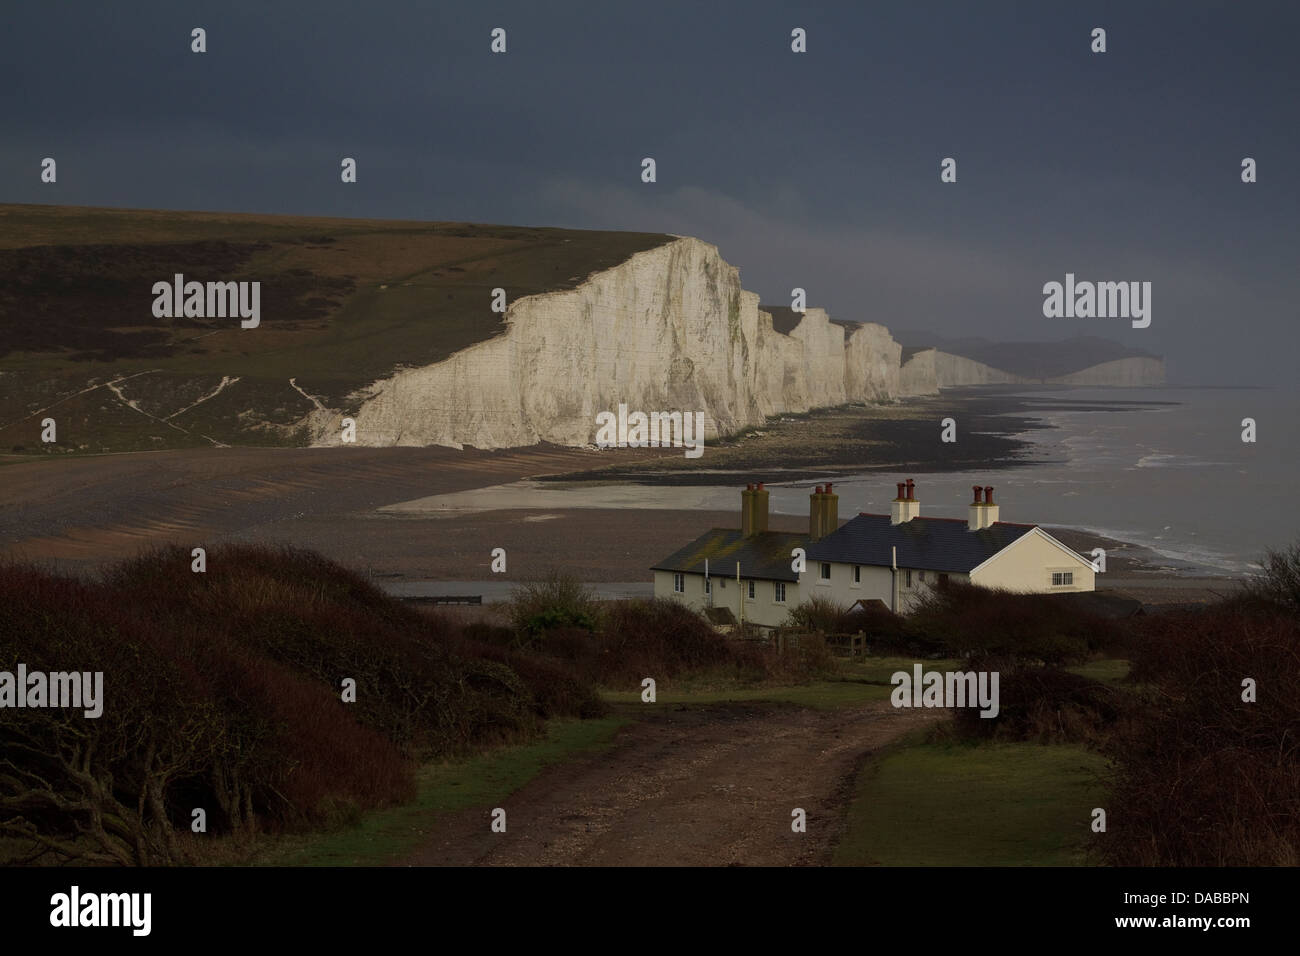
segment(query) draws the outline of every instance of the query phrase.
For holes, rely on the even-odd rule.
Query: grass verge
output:
[[[1127,679],[1130,669],[1130,664],[1128,660],[1112,658],[1103,658],[1093,660],[1074,666],[1068,666],[1062,669],[1072,673],[1105,683],[1119,683]]]
[[[859,680],[889,685],[892,691],[891,679],[896,672],[903,672],[912,678],[914,664],[921,664],[924,671],[959,671],[964,669],[962,660],[955,658],[930,659],[922,657],[888,656],[869,656],[857,660],[840,662],[844,676]]]
[[[441,816],[476,807],[492,807],[525,785],[548,766],[585,753],[601,751],[611,746],[616,732],[631,721],[618,716],[591,720],[555,719],[548,724],[545,738],[525,745],[506,747],[467,760],[425,765],[417,774],[418,797],[412,804],[366,813],[358,824],[323,835],[287,836],[275,840],[254,862],[258,865],[285,866],[375,866],[398,862],[426,842]]]
[[[895,672],[904,671],[911,677],[913,664],[919,661],[928,670],[958,670],[961,662],[955,659],[929,660],[908,657],[882,656],[837,662],[838,678],[814,681],[802,684],[746,684],[712,678],[708,675],[677,678],[667,687],[661,685],[656,694],[657,703],[688,705],[756,701],[783,702],[825,710],[887,700],[895,688],[889,681]],[[601,697],[611,704],[640,703],[641,690],[618,690],[606,688],[601,691]]]
[[[863,768],[849,812],[847,829],[833,856],[834,865],[935,866],[1088,866],[1084,853],[1092,808],[1104,803],[1101,776],[1107,758],[1078,746],[1013,743],[970,745],[928,742],[922,731],[889,748]]]

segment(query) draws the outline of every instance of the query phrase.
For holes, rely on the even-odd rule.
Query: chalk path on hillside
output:
[[[404,865],[771,866],[827,864],[844,827],[846,812],[863,758],[904,734],[939,718],[945,711],[898,710],[882,701],[858,707],[825,711],[768,703],[732,703],[712,706],[638,705],[658,710],[620,731],[612,749],[552,766],[501,803],[507,814],[507,833],[491,833],[491,806],[442,817],[427,844],[405,861]],[[807,833],[794,833],[791,827],[793,808],[806,810]]]

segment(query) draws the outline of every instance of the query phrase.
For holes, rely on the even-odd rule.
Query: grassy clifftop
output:
[[[667,235],[437,222],[344,219],[0,204],[0,451],[105,452],[215,444],[294,444],[303,440],[289,427],[312,408],[312,397],[339,408],[349,393],[404,366],[427,365],[505,330],[502,316],[489,310],[492,288],[505,288],[508,299],[574,287],[593,272],[613,267],[632,255],[671,240]],[[178,273],[188,281],[261,281],[261,325],[247,330],[230,318],[154,318],[152,286]],[[40,421],[48,415],[57,421],[58,444],[42,445]]]

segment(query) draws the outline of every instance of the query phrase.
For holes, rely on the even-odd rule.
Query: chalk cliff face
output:
[[[471,445],[482,448],[519,446],[544,441],[568,445],[590,444],[596,435],[595,415],[625,403],[630,411],[704,411],[710,420],[705,441],[764,421],[766,416],[858,401],[892,400],[897,396],[900,348],[882,325],[866,324],[847,329],[818,309],[809,309],[788,336],[773,329],[771,314],[759,309],[759,297],[741,288],[738,270],[721,259],[716,247],[693,238],[682,238],[634,255],[616,267],[593,274],[575,289],[520,298],[508,306],[505,333],[467,348],[432,366],[402,370],[366,389],[356,416],[358,445]],[[338,443],[340,415],[320,408],[306,420],[316,444]]]
[[[900,397],[900,370],[901,347],[892,337],[886,327],[873,323],[864,323],[848,332],[844,357],[844,375],[846,394],[856,401],[878,401]]]
[[[940,388],[963,387],[984,385],[1025,384],[1032,380],[1013,375],[980,362],[932,348],[915,351],[903,365],[900,372],[900,395],[906,397],[936,394]]]
[[[908,397],[937,394],[939,387],[936,365],[936,349],[925,349],[912,354],[901,367],[899,379],[899,394],[903,397]]]
[[[1164,359],[1148,357],[1129,357],[1098,364],[1067,375],[1051,379],[1050,383],[1079,386],[1112,386],[1123,387],[1164,385],[1166,380]]]
[[[1062,376],[1047,378],[1034,378],[1012,374],[975,360],[931,348],[914,352],[901,367],[898,394],[902,397],[935,394],[939,389],[987,385],[1055,385],[1111,387],[1156,386],[1165,384],[1164,359],[1149,357],[1130,357],[1102,363]]]
[[[1035,380],[1011,374],[983,363],[961,356],[955,355],[935,349],[935,367],[937,380],[939,387],[961,387],[977,385],[1008,384],[1027,384]]]
[[[801,379],[806,391],[802,403],[810,408],[840,405],[846,403],[845,362],[845,328],[832,322],[824,309],[810,308],[805,311],[802,321],[791,332],[788,337],[801,345],[800,359],[795,370],[795,377]]]
[[[595,441],[597,415],[626,404],[629,412],[702,412],[707,420],[704,441],[764,422],[768,416],[854,402],[892,401],[900,397],[935,394],[941,387],[1038,383],[973,360],[934,349],[920,350],[899,366],[902,349],[883,325],[836,322],[816,307],[796,316],[783,308],[778,329],[756,295],[742,289],[738,270],[721,259],[715,246],[692,238],[678,238],[593,274],[574,289],[519,298],[508,305],[505,332],[432,365],[401,370],[354,395],[357,445],[443,445],[497,448],[546,443],[588,445]],[[1163,383],[1163,362],[1158,359],[1122,359],[1051,380],[1058,384],[1117,385]],[[315,444],[337,444],[341,439],[341,412],[318,405],[304,421]]]

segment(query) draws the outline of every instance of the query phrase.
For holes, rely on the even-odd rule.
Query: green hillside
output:
[[[349,407],[347,395],[403,366],[427,365],[503,331],[502,317],[489,309],[492,288],[502,287],[511,301],[526,295],[575,287],[589,275],[672,239],[667,235],[437,222],[344,219],[0,204],[0,452],[90,453],[225,444],[300,444],[306,439],[291,428],[313,404],[289,382],[331,407]],[[243,330],[237,318],[154,318],[152,285],[180,273],[189,281],[261,281],[261,325]],[[58,444],[42,445],[40,421],[48,415],[58,422]]]

